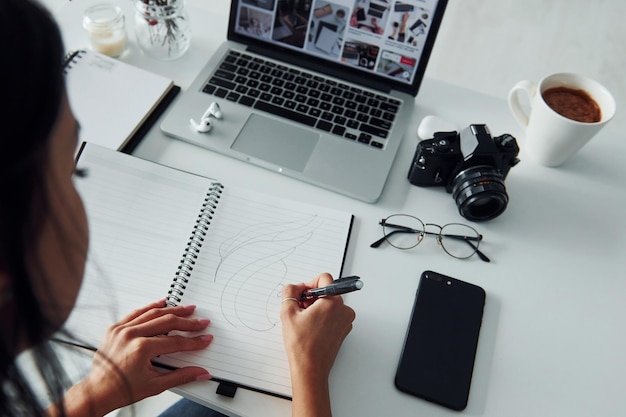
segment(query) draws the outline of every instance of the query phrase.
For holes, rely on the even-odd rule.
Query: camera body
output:
[[[460,132],[436,132],[433,138],[419,142],[408,174],[409,183],[419,186],[443,186],[448,193],[452,193],[462,216],[475,221],[487,220],[497,217],[505,210],[508,200],[504,180],[511,168],[518,163],[519,148],[516,139],[507,133],[493,139],[487,126],[483,124],[472,124]]]

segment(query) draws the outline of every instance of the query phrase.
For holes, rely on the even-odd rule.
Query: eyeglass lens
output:
[[[469,258],[475,253],[478,248],[480,240],[479,234],[474,229],[469,226],[461,224],[454,223],[446,225],[442,228],[440,233],[441,239],[441,244],[444,250],[453,257],[462,258]]]
[[[388,243],[397,248],[402,249],[409,249],[418,245],[421,241],[424,235],[425,226],[421,220],[415,217],[407,215],[393,215],[385,218],[383,225],[383,233]]]

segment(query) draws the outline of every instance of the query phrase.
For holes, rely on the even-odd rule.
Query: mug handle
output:
[[[529,114],[522,108],[519,98],[519,92],[522,91],[526,93],[531,104],[531,107],[535,95],[537,91],[537,87],[533,82],[526,80],[522,80],[515,84],[509,93],[508,99],[509,107],[514,117],[522,127],[527,127],[529,120]]]

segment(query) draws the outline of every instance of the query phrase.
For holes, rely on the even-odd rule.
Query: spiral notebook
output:
[[[353,219],[351,214],[280,198],[250,190],[229,186],[214,180],[174,169],[87,143],[80,152],[77,167],[88,169],[88,177],[76,179],[76,185],[86,207],[90,230],[90,244],[85,276],[76,306],[66,327],[87,344],[98,346],[106,328],[137,308],[166,297],[168,304],[196,304],[196,316],[212,320],[208,331],[216,337],[207,350],[159,356],[155,361],[171,368],[194,364],[204,367],[219,380],[283,397],[292,396],[287,358],[283,346],[279,315],[282,285],[306,281],[325,271],[340,277]]]
[[[66,86],[71,107],[81,126],[80,139],[129,153],[145,134],[171,102],[181,89],[170,79],[124,62],[90,50],[76,50],[67,55],[65,67]]]

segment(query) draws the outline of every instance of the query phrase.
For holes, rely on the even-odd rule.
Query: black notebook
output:
[[[216,338],[206,350],[161,356],[154,361],[173,368],[192,364],[204,367],[217,379],[284,397],[291,397],[291,385],[287,359],[283,345],[279,315],[282,286],[288,283],[306,282],[322,272],[330,272],[336,279],[340,276],[354,216],[348,213],[302,203],[226,184],[144,160],[92,144],[86,144],[79,153],[77,167],[87,169],[87,178],[76,178],[76,185],[86,207],[90,230],[90,244],[85,277],[76,306],[66,327],[81,339],[97,347],[106,328],[135,309],[166,297],[168,304],[196,304],[196,316],[212,320],[208,330]]]

